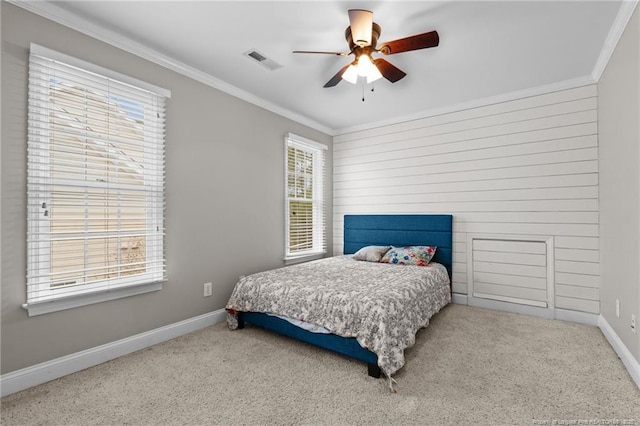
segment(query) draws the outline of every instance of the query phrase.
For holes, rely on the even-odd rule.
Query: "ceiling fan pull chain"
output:
[[[363,80],[362,87],[362,102],[365,102],[365,83]]]

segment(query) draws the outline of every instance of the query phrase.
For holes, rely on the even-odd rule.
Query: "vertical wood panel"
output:
[[[334,142],[334,254],[342,253],[342,222],[344,214],[449,213],[454,215],[453,270],[453,292],[467,294],[467,234],[488,234],[537,241],[542,237],[554,237],[555,248],[549,253],[553,276],[556,307],[597,313],[599,282],[597,128],[597,87],[592,85],[452,113],[336,136]],[[519,274],[523,278],[508,281],[515,289],[507,292],[540,299],[543,276],[539,278],[543,253],[529,253],[540,248],[526,243],[515,246],[517,254],[499,244],[480,245],[484,254],[473,260],[482,270],[474,272],[485,281],[484,290],[495,290],[504,284],[504,278],[495,278],[506,271],[534,271],[534,277]],[[518,287],[533,288],[522,293]]]

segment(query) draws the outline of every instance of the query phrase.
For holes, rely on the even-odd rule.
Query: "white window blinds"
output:
[[[27,188],[28,208],[27,305],[91,293],[108,292],[121,288],[166,281],[164,253],[164,139],[165,101],[170,92],[33,44],[29,60]]]
[[[326,252],[326,239],[324,201],[325,162],[325,154],[327,146],[290,133],[286,137],[286,156],[285,160],[286,168],[285,178],[286,196],[285,216],[286,224],[286,238],[285,259],[290,259],[312,255],[322,254]]]

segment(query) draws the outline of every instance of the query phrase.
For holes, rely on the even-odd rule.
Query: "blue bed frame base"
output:
[[[451,279],[452,257],[452,215],[344,215],[344,254],[352,254],[363,247],[371,245],[391,245],[396,246],[419,245],[428,245],[437,246],[436,254],[432,260],[445,266]],[[381,373],[377,363],[377,355],[361,346],[354,337],[347,338],[332,334],[323,334],[310,332],[295,326],[283,319],[262,313],[252,312],[238,312],[239,328],[244,328],[245,322],[254,325],[367,363],[369,376],[379,378]]]
[[[262,313],[250,312],[238,312],[239,328],[244,328],[244,322],[249,323],[274,332],[288,336],[300,341],[327,349],[345,356],[359,360],[368,364],[369,375],[378,378],[380,375],[380,370],[377,364],[377,354],[365,349],[359,344],[355,338],[347,338],[332,334],[323,334],[310,332],[296,326],[283,319]]]

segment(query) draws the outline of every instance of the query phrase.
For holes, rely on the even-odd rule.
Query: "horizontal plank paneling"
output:
[[[555,253],[555,260],[564,260],[586,262],[599,263],[599,250],[570,249],[556,248]]]
[[[502,179],[487,179],[470,182],[463,181],[437,182],[432,181],[422,184],[411,181],[399,180],[397,185],[389,186],[389,181],[381,180],[373,180],[366,186],[359,186],[355,192],[353,188],[335,188],[334,198],[339,199],[354,195],[359,198],[368,196],[385,197],[404,195],[419,195],[429,196],[436,193],[451,194],[463,199],[476,195],[475,199],[511,199],[515,198],[540,199],[547,197],[580,198],[597,198],[597,173],[582,173],[564,176],[562,180],[555,176],[533,177]],[[573,195],[568,190],[578,190],[578,195]]]
[[[542,235],[597,235],[598,231],[598,224],[548,224],[526,223],[480,223],[462,222],[460,223],[454,223],[454,228],[461,232],[467,232],[517,234]]]
[[[520,276],[531,277],[545,278],[547,274],[546,271],[546,267],[523,265],[517,265],[502,263],[482,262],[474,260],[473,267],[474,272],[480,272],[495,273]]]
[[[341,174],[334,172],[334,185],[337,189],[370,187],[383,182],[383,186],[417,185],[448,182],[472,182],[477,181],[510,179],[523,177],[564,176],[580,173],[596,173],[598,164],[596,158],[591,160],[541,164],[528,166],[484,169],[464,172],[448,172],[440,167],[427,167],[373,170],[367,170],[355,173]],[[405,178],[401,179],[389,180],[395,178]]]
[[[487,201],[467,202],[454,202],[416,203],[378,205],[367,204],[347,206],[338,205],[334,206],[334,212],[341,215],[352,213],[357,214],[365,214],[373,212],[381,214],[398,213],[451,213],[474,212],[508,212],[537,211],[597,211],[598,199],[588,199],[564,200]],[[573,236],[574,234],[561,234],[560,235]],[[458,232],[470,232],[461,229]],[[587,236],[597,236],[597,234]]]
[[[335,174],[354,173],[371,170],[383,170],[397,168],[411,168],[415,169],[429,167],[432,173],[455,172],[501,168],[507,168],[532,165],[578,161],[597,160],[597,147],[585,147],[551,152],[541,152],[530,154],[519,154],[489,158],[466,156],[459,161],[442,162],[438,157],[424,156],[369,163],[361,163],[345,165],[334,165]]]
[[[546,278],[520,276],[516,277],[509,275],[481,272],[474,272],[474,282],[481,282],[505,285],[523,287],[534,288],[542,290],[546,290],[547,286]]]
[[[599,250],[599,239],[596,237],[559,237],[561,236],[555,238],[555,248],[561,248],[595,250]]]
[[[360,147],[355,147],[335,152],[335,157],[340,160],[360,155],[371,155],[404,149],[411,150],[421,147],[428,147],[434,154],[449,153],[514,145],[581,137],[595,136],[597,129],[596,125],[592,123],[581,123],[559,127],[541,129],[523,133],[515,133],[476,138],[469,138],[469,134],[464,135],[452,133],[437,135],[427,138],[423,137],[402,140],[394,143],[387,142],[372,146],[371,141],[362,142]]]
[[[454,112],[410,121],[378,128],[336,136],[333,143],[339,145],[348,142],[352,144],[358,140],[366,140],[377,136],[403,132],[445,123],[456,122],[482,117],[486,117],[505,114],[514,111],[522,110],[572,101],[578,99],[593,98],[597,96],[596,84],[582,87],[561,91],[499,103],[478,108],[468,109]]]
[[[467,253],[465,252],[458,252],[454,251],[452,254],[454,263],[466,264],[467,260]]]
[[[591,275],[599,275],[599,263],[593,262],[586,262],[564,261],[560,261],[556,260],[555,264],[555,268],[556,272],[565,272],[578,274]]]
[[[600,283],[600,279],[599,275],[592,275],[580,274],[561,272],[556,272],[555,276],[555,280],[556,284],[564,284],[569,285],[586,287],[599,288]]]
[[[557,308],[593,313],[599,313],[599,301],[588,300],[576,298],[560,296],[556,296],[555,300]]]
[[[493,298],[517,303],[533,305],[542,303],[546,306],[548,297],[547,243],[543,241],[535,241],[511,239],[501,239],[497,236],[489,239],[472,238],[472,260],[473,278],[467,285],[472,287],[472,297]]]
[[[546,266],[546,254],[535,254],[515,252],[496,252],[476,250],[475,245],[473,258],[475,261],[479,261],[503,263],[536,266]]]
[[[416,138],[431,138],[443,135],[453,135],[456,140],[461,140],[477,138],[484,138],[507,134],[514,134],[532,131],[593,122],[597,120],[597,112],[595,108],[590,110],[573,112],[528,120],[501,123],[498,117],[491,117],[486,126],[479,125],[478,121],[465,121],[421,128],[407,132],[384,135],[369,138],[368,142],[373,146],[383,143],[394,143],[398,141]],[[493,125],[488,123],[495,121]]]
[[[546,300],[546,288],[542,290],[540,289],[499,285],[491,284],[480,282],[476,282],[474,285],[474,292],[486,295],[493,295],[514,298],[528,300],[540,301],[545,302]]]
[[[528,253],[542,255],[546,254],[546,247],[537,241],[512,241],[475,239],[473,243],[474,245],[474,249],[479,250],[510,253],[515,250],[518,253]]]
[[[333,176],[334,251],[339,252],[342,244],[342,218],[344,214],[430,214],[445,213],[454,215],[453,274],[452,283],[455,293],[467,293],[469,280],[480,285],[475,291],[483,294],[495,292],[496,297],[543,302],[549,297],[547,283],[548,273],[554,286],[556,307],[598,313],[599,263],[599,224],[597,90],[595,84],[396,124],[342,135],[334,137]],[[474,235],[473,262],[468,253],[467,241],[469,235]],[[544,241],[550,241],[552,251],[547,254]],[[467,268],[473,275],[468,278]]]
[[[467,278],[466,269],[464,272],[460,271],[454,271],[452,274],[452,280],[453,282],[462,283],[466,286],[467,282]]]
[[[452,238],[454,243],[464,243],[466,248],[466,240],[467,236],[465,233],[457,232],[454,231],[453,234]],[[458,244],[454,244],[454,247],[458,246],[456,245]]]
[[[586,187],[573,187],[542,189],[531,189],[492,191],[460,192],[382,195],[364,196],[359,194],[348,197],[335,197],[334,206],[367,204],[371,205],[392,203],[394,204],[452,202],[479,201],[546,200],[587,199],[597,199],[597,187],[588,186]],[[598,214],[594,212],[596,219]]]
[[[460,162],[491,158],[510,157],[531,154],[563,151],[597,146],[597,135],[585,136],[538,142],[502,146],[480,149],[476,148],[469,150],[449,152],[451,148],[437,150],[431,149],[426,156],[424,147],[418,147],[399,151],[395,150],[373,154],[369,153],[362,153],[355,157],[347,157],[334,159],[334,166],[338,170],[343,166],[359,164],[368,164],[408,159],[414,159],[424,157],[424,164]]]
[[[467,286],[466,282],[464,283],[453,282],[452,287],[452,291],[455,293],[466,294],[467,292]]]
[[[562,284],[556,284],[556,296],[570,297],[596,301],[599,300],[599,289],[595,288],[575,286],[571,286]]]
[[[463,264],[459,262],[458,263],[454,263],[452,267],[452,272],[462,272],[466,273],[466,266]]]
[[[462,253],[466,254],[466,241],[458,241],[454,239],[454,247],[453,252],[456,253]],[[458,234],[461,235],[465,235],[463,234]],[[466,234],[464,237],[466,238]]]

